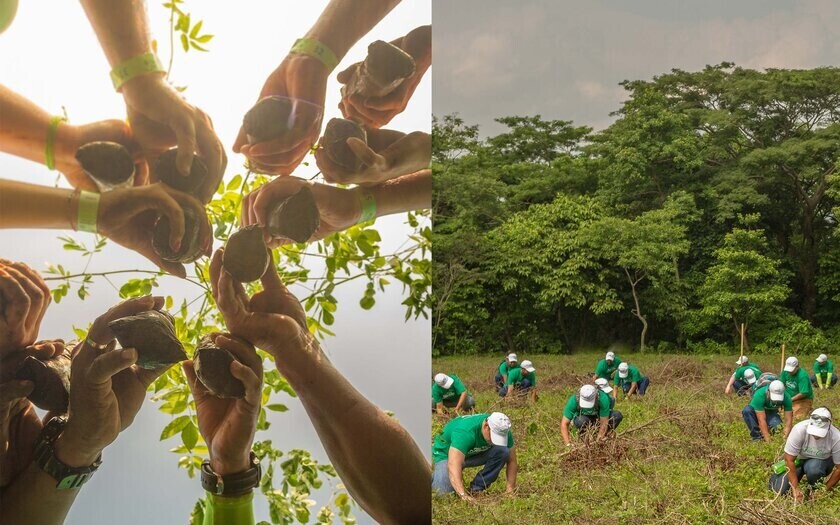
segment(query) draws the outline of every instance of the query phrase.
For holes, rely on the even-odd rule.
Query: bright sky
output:
[[[261,0],[240,4],[186,0],[185,9],[196,19],[204,19],[203,31],[217,35],[209,44],[211,53],[177,54],[172,81],[188,85],[187,100],[207,111],[229,155],[227,179],[241,172],[243,158],[229,151],[246,110],[254,103],[265,78],[279,63],[295,39],[307,31],[326,4],[326,0],[291,1]],[[0,82],[57,115],[65,107],[73,123],[125,117],[122,99],[111,88],[108,64],[78,2],[50,2],[48,9],[43,2],[22,1],[16,20],[0,38]],[[323,344],[336,367],[364,394],[383,409],[392,410],[425,452],[430,442],[429,415],[430,321],[424,320],[405,322],[401,288],[393,286],[378,298],[373,311],[363,311],[357,306],[364,284],[339,286],[335,294],[340,303],[334,328],[336,335]],[[149,401],[134,422],[103,455],[103,466],[79,494],[66,523],[71,525],[184,523],[201,491],[199,483],[177,468],[177,455],[168,452],[176,440],[158,442],[160,431],[170,418]],[[1,255],[44,271],[47,263],[62,264],[70,270],[82,270],[83,261],[75,254],[63,251],[56,237],[67,232],[33,230],[0,232]],[[71,326],[84,326],[119,300],[116,290],[106,282],[98,282],[84,302],[73,296],[51,306],[42,325],[42,338],[72,337]],[[290,412],[273,416],[274,425],[256,439],[271,439],[279,449],[306,448],[321,461],[328,460],[300,404],[284,395],[276,400],[290,406]],[[368,42],[378,39],[390,40],[431,21],[430,0],[406,0],[350,51],[336,71],[364,58]],[[429,71],[405,112],[395,118],[387,127],[407,132],[430,129],[431,84]],[[0,153],[0,177],[53,185],[56,176],[41,166]],[[133,268],[154,269],[150,261],[118,247],[111,247],[95,257],[88,271],[102,271]],[[402,244],[410,230],[401,215],[378,220],[384,254]],[[147,4],[153,35],[159,40],[161,59],[168,59],[168,13],[159,0]],[[196,296],[192,286],[174,278],[163,278],[158,292],[175,296],[176,301]],[[338,115],[339,86],[334,80],[328,89],[324,122]],[[258,519],[269,519],[263,497],[256,497]],[[329,494],[329,489],[315,494],[314,514]],[[313,166],[300,168],[295,175],[309,178],[316,172]],[[89,243],[93,236],[73,233],[74,238]],[[357,509],[360,524],[373,522]],[[114,280],[117,286],[129,278]]]

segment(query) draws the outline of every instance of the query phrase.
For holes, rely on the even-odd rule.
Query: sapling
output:
[[[94,141],[81,146],[76,152],[75,157],[85,172],[97,185],[101,192],[120,187],[129,187],[133,185],[135,172],[135,165],[129,151],[119,143],[104,141]]]
[[[109,326],[123,348],[135,348],[138,355],[136,364],[140,367],[150,369],[173,364],[185,360],[187,356],[181,343],[176,336],[173,317],[167,312],[163,311],[152,310],[110,321]]]
[[[69,397],[71,359],[69,351],[65,350],[62,354],[55,356],[48,360],[42,361],[32,356],[27,356],[16,373],[16,380],[28,380],[34,382],[34,389],[27,397],[34,405],[43,410],[50,412],[65,413],[68,407]]]
[[[245,394],[244,386],[241,381],[234,377],[230,371],[230,365],[236,359],[232,353],[217,346],[210,337],[205,336],[201,340],[197,348],[193,359],[196,375],[201,382],[214,396],[225,398],[243,398]]]

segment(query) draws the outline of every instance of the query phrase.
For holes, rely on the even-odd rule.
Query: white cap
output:
[[[785,363],[784,371],[789,372],[793,372],[798,366],[798,360],[796,357],[792,356],[788,358],[787,359]]]
[[[827,355],[825,354],[820,354],[817,358],[816,360],[821,363],[825,363],[827,360]]]
[[[745,355],[740,357],[739,357],[737,361],[736,360],[736,365],[744,365],[748,363],[749,361],[747,356]]]
[[[508,433],[511,427],[511,421],[505,414],[498,412],[493,412],[487,419],[488,425],[490,429],[491,437],[491,441],[493,445],[508,446]]]
[[[597,389],[595,386],[587,384],[582,386],[580,390],[579,402],[580,408],[590,408],[594,407],[597,397]]]
[[[453,378],[447,375],[442,373],[438,373],[435,377],[436,384],[445,389],[451,388],[454,382]]]
[[[536,370],[530,360],[524,360],[521,364],[520,366],[524,369],[530,373],[530,372],[534,372]]]
[[[757,379],[756,379],[754,370],[750,368],[749,368],[744,371],[744,378],[746,379],[747,383],[751,385],[756,383]]]
[[[610,360],[614,360],[615,355],[614,352],[610,351],[606,353],[606,355],[605,359],[609,361]]]
[[[831,420],[832,416],[829,410],[824,407],[815,408],[811,413],[812,419],[809,420],[809,423],[806,428],[806,432],[811,435],[821,438],[826,436],[831,426]],[[813,419],[813,416],[817,416],[817,418],[826,418],[829,420],[825,421],[817,419]]]
[[[775,402],[783,401],[784,397],[785,391],[785,386],[783,382],[779,380],[775,380],[770,383],[768,388],[770,395],[770,399]]]
[[[629,366],[625,361],[618,366],[618,371],[619,377],[624,378],[628,377],[629,373]]]
[[[507,356],[507,360],[510,362],[517,362],[518,360],[517,356],[515,353],[511,353]]]
[[[610,393],[613,389],[609,385],[608,380],[604,378],[596,378],[595,383],[599,389],[606,393]]]

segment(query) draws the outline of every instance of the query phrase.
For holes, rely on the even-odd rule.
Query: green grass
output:
[[[537,370],[540,398],[536,404],[499,399],[491,382],[501,356],[446,357],[433,360],[433,372],[457,373],[476,397],[478,412],[502,411],[512,419],[519,464],[517,493],[506,496],[503,476],[481,497],[475,506],[450,495],[433,497],[434,524],[501,523],[555,524],[560,523],[746,523],[751,524],[794,523],[840,523],[840,486],[830,494],[822,490],[815,499],[795,505],[790,497],[776,497],[767,487],[771,464],[782,455],[783,439],[777,434],[772,443],[752,442],[740,414],[747,399],[722,394],[737,356],[708,356],[619,354],[652,380],[647,394],[642,400],[619,400],[615,407],[625,415],[616,438],[606,443],[580,447],[567,454],[560,434],[561,414],[568,398],[589,376],[603,352],[560,356],[520,354],[520,359],[532,358]],[[815,406],[826,405],[840,415],[840,388],[815,391]],[[750,356],[765,372],[779,369],[779,356]],[[446,419],[433,417],[433,436],[440,431]],[[468,484],[478,469],[467,469],[464,477]],[[800,356],[807,369],[814,356]]]

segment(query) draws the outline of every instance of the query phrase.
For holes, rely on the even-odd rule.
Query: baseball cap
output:
[[[831,426],[831,421],[832,417],[830,411],[824,407],[818,407],[811,412],[811,418],[806,428],[806,432],[811,435],[818,437],[825,437]]]
[[[736,365],[744,365],[748,363],[749,361],[747,356],[745,355],[740,357],[739,357],[737,361],[736,360]]]
[[[606,360],[614,360],[615,356],[614,352],[610,351],[606,353]]]
[[[435,381],[441,388],[447,389],[451,387],[454,383],[454,379],[447,375],[442,373],[438,373],[435,377]]]
[[[517,362],[518,360],[517,356],[515,353],[511,353],[507,356],[507,360],[511,362]]]
[[[599,389],[606,393],[610,393],[613,389],[609,386],[608,381],[607,379],[603,378],[596,378],[595,382]]]
[[[755,373],[753,370],[748,368],[748,369],[744,371],[744,377],[748,384],[753,385],[751,384],[755,384],[757,380],[756,381]]]
[[[594,407],[597,395],[597,390],[595,386],[587,384],[582,386],[580,390],[579,402],[580,408],[590,408]]]
[[[825,354],[821,354],[817,357],[817,361],[821,363],[825,363],[827,360],[827,355]]]
[[[533,365],[530,360],[525,360],[521,363],[521,367],[525,369],[525,370],[529,372],[533,372],[535,371],[535,367]]]
[[[626,378],[629,374],[629,366],[625,361],[618,366],[618,371],[619,377],[624,378]]]
[[[784,383],[779,380],[775,380],[770,383],[768,389],[770,393],[770,397],[772,401],[777,402],[784,400],[785,387]]]
[[[798,366],[798,358],[792,356],[788,358],[787,359],[785,363],[784,371],[791,372],[793,372]]]
[[[510,419],[505,414],[498,412],[493,412],[487,419],[488,425],[490,429],[491,437],[491,441],[493,445],[508,446],[508,433],[511,427]]]

